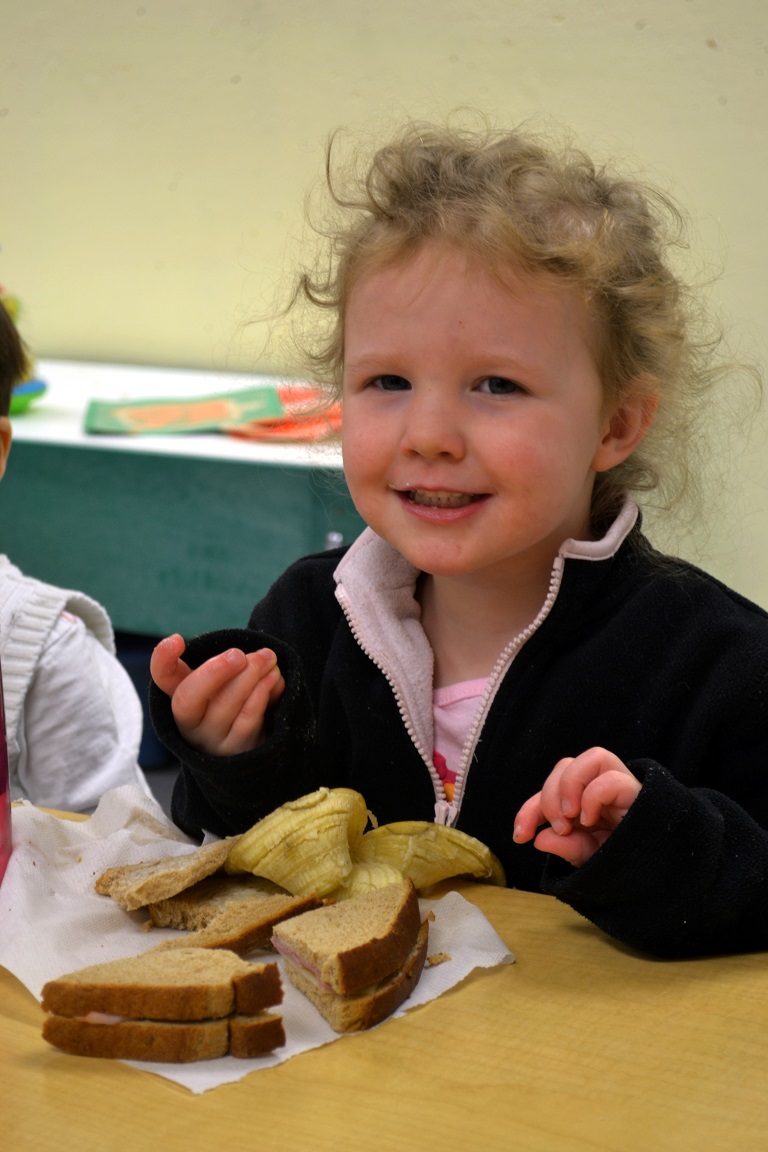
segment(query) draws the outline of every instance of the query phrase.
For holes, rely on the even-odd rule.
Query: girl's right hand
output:
[[[278,701],[286,686],[274,652],[266,648],[247,654],[238,649],[231,649],[212,658],[193,670],[181,659],[186,645],[181,635],[174,634],[159,642],[151,656],[150,671],[155,684],[170,697],[174,718],[184,740],[192,747],[213,755],[225,756],[251,750],[261,742],[264,732],[264,719],[268,708]]]

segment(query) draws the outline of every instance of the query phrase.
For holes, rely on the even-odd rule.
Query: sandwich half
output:
[[[301,914],[276,926],[271,941],[283,958],[286,974],[294,985],[311,1000],[336,1032],[349,1032],[370,1028],[389,1015],[406,1000],[419,980],[425,962],[428,940],[428,921],[422,924],[415,889],[408,879],[341,902]]]
[[[133,957],[90,966],[50,981],[43,987],[42,1004],[46,1012],[42,1036],[55,1047],[72,1054],[147,1061],[186,1062],[215,1058],[228,1054],[243,1057],[263,1056],[286,1043],[281,1016],[265,1011],[282,1001],[282,987],[276,963],[253,964],[226,950],[188,948],[164,952],[153,950]]]
[[[166,899],[146,905],[153,926],[182,930],[178,938],[167,940],[156,946],[158,950],[175,949],[187,947],[225,948],[243,955],[258,949],[270,949],[273,929],[280,921],[320,906],[322,902],[315,896],[294,896],[267,879],[248,875],[234,876],[217,873],[198,882],[188,889]]]

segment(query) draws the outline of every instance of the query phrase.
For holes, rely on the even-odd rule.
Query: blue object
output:
[[[30,404],[47,390],[47,386],[44,381],[37,379],[31,379],[14,386],[11,396],[10,412],[11,416],[19,415],[26,411]]]

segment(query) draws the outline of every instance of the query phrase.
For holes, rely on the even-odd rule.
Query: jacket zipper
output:
[[[499,686],[514,657],[546,619],[557,597],[563,573],[563,559],[559,555],[555,560],[545,601],[535,619],[511,641],[506,645],[495,664],[466,740],[462,754],[462,762],[455,778],[453,800],[448,802],[441,780],[433,763],[433,752],[425,750],[417,736],[398,685],[381,661],[377,659],[363,641],[357,626],[343,586],[337,590],[343,611],[355,641],[385,678],[392,692],[407,734],[429,771],[436,797],[434,823],[453,826],[458,819],[469,770],[479,736]]]
[[[347,599],[346,592],[342,586],[337,592],[346,619],[356,643],[385,678],[394,696],[400,715],[409,738],[429,769],[433,779],[440,781],[432,762],[432,754],[425,751],[415,732],[398,685],[386,668],[372,653],[362,639]]]
[[[454,800],[449,802],[446,798],[437,801],[435,807],[435,822],[453,826],[458,818],[466,785],[466,781],[479,737],[501,682],[512,662],[524,645],[539,628],[551,611],[559,591],[564,566],[562,557],[556,556],[545,601],[535,619],[511,641],[505,647],[498,658],[491,673],[465,742],[460,766],[456,773],[454,785]]]

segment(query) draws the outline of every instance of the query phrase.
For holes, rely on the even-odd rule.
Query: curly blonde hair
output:
[[[689,476],[689,455],[696,448],[695,423],[704,394],[723,369],[712,364],[719,337],[709,335],[692,293],[670,267],[671,250],[684,246],[684,216],[666,193],[598,166],[571,144],[554,145],[524,131],[471,130],[409,123],[398,137],[376,151],[366,171],[336,163],[334,138],[327,149],[326,172],[334,213],[321,229],[327,244],[315,268],[301,272],[293,298],[323,310],[328,325],[313,350],[305,354],[311,373],[338,396],[344,360],[344,319],[349,294],[360,276],[413,254],[425,242],[438,240],[460,248],[503,277],[504,266],[535,275],[542,274],[580,290],[597,324],[596,358],[608,406],[640,391],[659,400],[654,422],[644,441],[624,463],[596,478],[592,512],[595,525],[616,511],[626,494],[655,493],[659,506],[671,507],[685,490]]]

